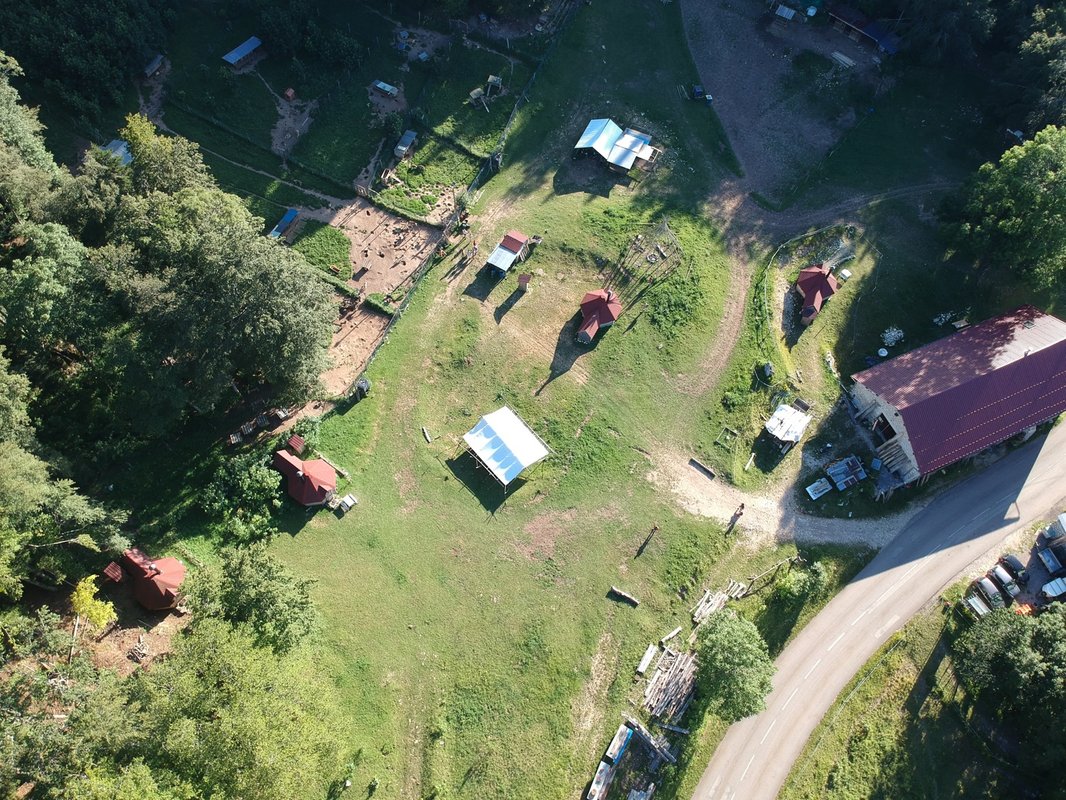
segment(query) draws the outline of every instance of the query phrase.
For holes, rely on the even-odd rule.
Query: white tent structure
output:
[[[772,436],[782,442],[794,444],[799,442],[806,428],[811,421],[813,417],[789,405],[780,404],[764,427]]]
[[[505,487],[527,469],[545,458],[551,452],[547,446],[510,408],[505,406],[481,418],[475,427],[462,437],[473,456]]]

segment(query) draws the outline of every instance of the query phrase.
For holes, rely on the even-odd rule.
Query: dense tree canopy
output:
[[[1051,126],[1038,133],[1035,138],[1004,153],[998,164],[984,164],[965,193],[964,204],[951,226],[951,233],[958,247],[979,262],[1008,268],[1032,275],[1037,281],[1047,284],[1059,277],[1066,266],[1066,127]]]
[[[753,623],[728,610],[711,616],[701,629],[698,644],[698,683],[701,690],[707,694],[710,708],[722,718],[732,722],[759,712],[765,707],[765,697],[770,692],[775,668],[769,655],[766,643]]]
[[[73,0],[37,0],[32,3],[0,3],[0,48],[16,56],[71,112],[95,121],[103,104],[120,105],[130,77],[143,67],[154,54],[162,50],[165,40],[165,20],[170,13],[171,3],[148,0],[100,0],[90,3]]]
[[[1066,731],[1061,724],[1066,712],[1066,604],[1056,603],[1036,617],[1020,616],[1005,610],[996,611],[981,620],[961,636],[953,645],[956,670],[969,689],[988,702],[988,706],[1023,733],[1026,746],[1021,750],[1024,766],[1038,774],[1058,777],[1066,766]]]

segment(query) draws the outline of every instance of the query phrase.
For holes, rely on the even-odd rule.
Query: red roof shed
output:
[[[523,258],[525,255],[525,249],[528,245],[528,237],[524,234],[515,230],[510,230],[504,237],[500,243],[500,245],[511,252],[518,254]]]
[[[294,433],[287,442],[287,447],[292,450],[294,454],[298,456],[302,454],[306,446],[305,440],[300,436]]]
[[[273,466],[285,476],[287,493],[301,505],[312,506],[325,504],[333,495],[336,489],[337,481],[336,473],[332,467],[321,459],[316,459],[304,461],[284,450],[275,452]]]
[[[836,278],[832,275],[830,266],[822,264],[816,264],[801,270],[796,283],[797,291],[805,301],[801,313],[801,319],[804,325],[810,325],[821,309],[825,301],[837,291],[838,285]]]
[[[180,595],[180,586],[185,576],[185,566],[176,558],[151,559],[138,548],[130,548],[123,553],[122,564],[131,577],[134,597],[145,608],[151,610],[164,610],[172,608],[177,605]]]
[[[622,312],[622,306],[616,295],[611,290],[601,289],[589,292],[584,297],[580,306],[583,319],[577,338],[580,343],[590,344],[600,329],[613,325]]]

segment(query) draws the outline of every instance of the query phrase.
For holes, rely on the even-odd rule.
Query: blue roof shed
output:
[[[228,53],[223,56],[223,60],[232,66],[236,66],[245,59],[256,51],[262,44],[261,40],[255,36],[251,37]]]
[[[280,238],[292,224],[298,215],[298,209],[293,209],[289,208],[281,219],[269,234],[269,238]]]

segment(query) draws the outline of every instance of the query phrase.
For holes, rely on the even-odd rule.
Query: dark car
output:
[[[1013,577],[1020,586],[1026,586],[1029,581],[1029,575],[1021,560],[1015,554],[1004,554],[998,561]]]

